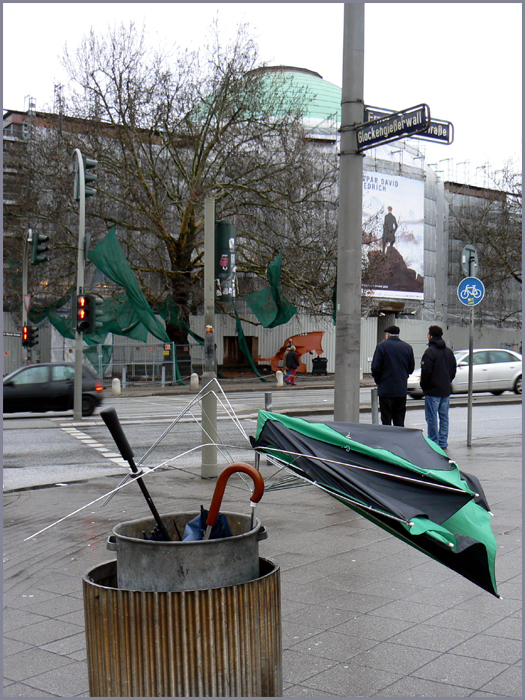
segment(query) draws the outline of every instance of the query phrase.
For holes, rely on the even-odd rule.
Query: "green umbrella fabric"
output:
[[[338,423],[310,423],[301,419],[260,411],[256,437],[251,440],[256,451],[272,455],[290,471],[321,488],[338,500],[405,542],[428,555],[498,597],[495,574],[496,541],[491,529],[491,515],[486,497],[476,478],[462,473],[439,447],[423,436],[423,431],[390,426]]]

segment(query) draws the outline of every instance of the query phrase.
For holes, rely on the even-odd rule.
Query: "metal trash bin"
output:
[[[200,514],[196,511],[161,515],[172,542],[144,540],[142,532],[151,532],[156,523],[153,517],[124,522],[116,525],[108,539],[107,548],[117,553],[118,588],[146,591],[170,591],[212,588],[242,583],[257,578],[259,570],[258,542],[267,538],[267,531],[256,518],[252,529],[250,516],[237,513],[223,512],[233,536],[228,538],[181,542],[177,537],[177,531],[182,534],[187,523]]]
[[[221,565],[216,562],[218,586],[198,587],[201,575],[213,558],[213,547],[220,549],[227,540],[238,540],[237,547],[251,549],[247,558],[251,560],[266,532],[257,519],[251,531],[238,514],[224,513],[229,524],[241,529],[233,537],[191,542],[160,542],[129,537],[129,527],[150,527],[155,521],[151,518],[122,524],[114,529],[114,537],[108,542],[117,552],[117,560],[106,562],[87,572],[83,578],[83,591],[90,697],[282,697],[282,662],[280,570],[274,562],[258,557],[256,568],[245,580],[225,585],[222,569],[228,568],[228,556]],[[173,587],[182,586],[183,590],[142,590],[133,584],[133,572],[142,583],[151,588],[138,571],[146,566],[153,580],[171,552],[175,569],[187,569],[187,575],[168,584]],[[129,564],[134,546],[139,552],[149,545],[149,555],[136,554],[143,563],[137,568]],[[194,515],[186,513],[161,517],[168,529],[172,518],[178,524]],[[128,569],[128,588],[123,588],[119,583],[121,566]],[[233,567],[241,577],[246,578],[241,568]],[[165,578],[160,588],[167,588]]]
[[[328,358],[317,357],[312,359],[312,368],[311,375],[323,375],[327,376],[327,368]]]

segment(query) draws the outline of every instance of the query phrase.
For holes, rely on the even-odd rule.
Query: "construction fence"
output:
[[[120,378],[123,388],[128,384],[151,382],[165,384],[188,380],[192,373],[202,374],[203,360],[203,348],[198,344],[177,345],[173,343],[137,343],[133,345],[108,344],[96,345],[83,348],[84,360],[91,364],[99,376],[106,379]],[[75,348],[63,346],[51,348],[52,362],[75,362]]]

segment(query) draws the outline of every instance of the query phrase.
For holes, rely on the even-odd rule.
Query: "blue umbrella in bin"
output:
[[[254,490],[250,499],[252,508],[251,523],[250,528],[254,528],[254,513],[256,504],[260,501],[264,492],[264,481],[259,471],[249,464],[239,462],[226,467],[221,473],[217,481],[209,511],[205,510],[201,505],[201,513],[186,525],[182,541],[190,541],[225,538],[233,536],[225,515],[219,512],[227,481],[233,473],[245,473],[251,477],[254,483]]]

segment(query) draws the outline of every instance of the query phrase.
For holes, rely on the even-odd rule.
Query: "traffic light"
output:
[[[36,265],[44,262],[48,260],[47,256],[44,255],[49,249],[47,242],[49,240],[49,236],[34,232],[33,234],[32,247],[31,264]]]
[[[31,327],[27,326],[24,326],[22,330],[22,347],[26,348],[30,347],[31,335]]]
[[[31,326],[30,331],[29,348],[33,347],[37,345],[39,341],[39,331],[38,327],[32,327]]]
[[[84,183],[84,187],[85,199],[96,194],[96,190],[92,186],[97,180],[97,174],[88,171],[93,169],[98,165],[98,161],[95,160],[82,155],[82,172],[79,174],[79,162],[77,158],[74,159],[74,170],[75,174],[74,185],[74,199],[79,202],[80,198],[80,179],[82,176]]]
[[[92,186],[97,180],[97,174],[88,172],[88,171],[94,168],[98,165],[98,161],[83,156],[84,169],[85,187],[85,197],[87,198],[96,194],[96,190]]]
[[[22,347],[31,348],[38,344],[38,327],[24,326],[22,330]]]
[[[97,309],[97,306],[103,304],[102,300],[91,294],[76,296],[76,330],[80,333],[85,333],[90,334],[95,332],[98,328],[102,327],[102,323],[96,320],[99,315],[100,317],[103,313],[102,309]]]

